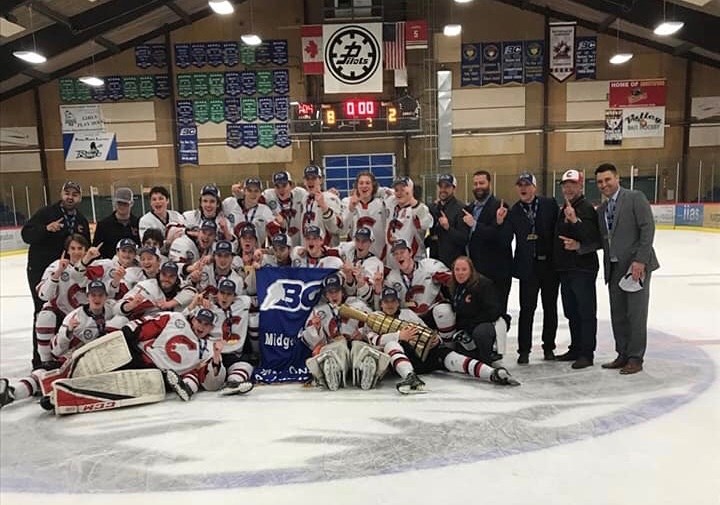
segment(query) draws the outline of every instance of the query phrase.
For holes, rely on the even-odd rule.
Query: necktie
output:
[[[606,214],[608,232],[612,230],[614,222],[615,212],[616,203],[614,199],[609,199]]]
[[[475,223],[473,226],[471,230],[471,234],[474,232],[480,217],[481,211],[482,213],[483,206],[476,203],[474,206],[473,211],[473,217],[475,221]]]

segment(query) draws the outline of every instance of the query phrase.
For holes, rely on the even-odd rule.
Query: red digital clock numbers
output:
[[[379,106],[378,102],[374,100],[362,99],[351,99],[343,102],[343,109],[344,117],[348,119],[369,119],[377,117]]]

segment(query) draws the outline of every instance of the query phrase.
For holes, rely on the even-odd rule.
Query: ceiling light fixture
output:
[[[446,24],[443,29],[443,33],[445,36],[452,37],[460,35],[462,31],[462,26],[459,24]]]
[[[663,21],[656,26],[654,30],[654,34],[661,36],[668,36],[674,34],[684,27],[684,22],[674,20],[668,21],[666,14],[666,0],[663,0]]]
[[[245,34],[241,35],[241,39],[244,44],[251,46],[257,46],[261,44],[262,40],[260,36],[254,32],[254,27],[253,6],[251,1],[250,4],[250,32]]]
[[[80,81],[89,86],[95,87],[99,87],[103,85],[105,81],[101,78],[94,76],[84,76],[79,78],[79,82]]]
[[[617,65],[623,64],[629,61],[634,57],[633,53],[629,52],[621,52],[620,49],[619,37],[621,20],[618,18],[617,24],[616,47],[616,53],[609,59],[609,63]]]
[[[216,13],[222,15],[226,15],[234,13],[234,6],[230,1],[226,0],[209,0],[208,4],[211,9]]]
[[[454,0],[456,4],[457,3],[460,4],[464,4],[472,2],[474,0]]]
[[[34,31],[33,30],[33,16],[32,5],[28,6],[29,14],[29,27],[32,34],[33,46],[33,50],[23,50],[13,51],[12,55],[17,58],[32,64],[39,64],[44,63],[47,61],[46,57],[39,53],[37,49],[37,45]]]

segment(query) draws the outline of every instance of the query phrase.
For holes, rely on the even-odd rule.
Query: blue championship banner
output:
[[[544,82],[544,75],[543,71],[544,61],[544,41],[539,40],[524,41],[524,65],[525,83],[531,83],[535,82],[542,83]]]
[[[467,43],[462,45],[461,52],[461,86],[480,85],[480,44]]]
[[[239,47],[237,42],[232,41],[228,42],[223,42],[223,64],[227,67],[232,67],[236,66],[239,62]]]
[[[321,285],[324,278],[336,270],[318,268],[266,267],[256,270],[258,302],[260,306],[259,331],[260,362],[254,373],[254,381],[263,383],[306,382],[312,377],[305,364],[306,359],[311,356],[311,351],[298,337],[311,311],[321,297]]]
[[[523,63],[523,45],[522,41],[502,42],[502,84],[515,83],[522,84],[524,80]]]
[[[588,37],[576,37],[576,80],[585,79],[596,79],[597,43],[597,36],[590,36]]]
[[[191,65],[190,44],[184,43],[182,44],[175,44],[174,48],[175,54],[175,65],[180,68],[186,68]]]
[[[501,47],[501,43],[497,42],[481,43],[481,87],[490,84],[502,84],[502,68]]]

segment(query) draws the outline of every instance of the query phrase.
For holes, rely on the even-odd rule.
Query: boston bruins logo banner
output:
[[[358,92],[379,93],[383,91],[383,63],[382,23],[367,23],[363,24],[343,24],[323,25],[324,57],[324,93],[354,93]]]

